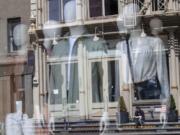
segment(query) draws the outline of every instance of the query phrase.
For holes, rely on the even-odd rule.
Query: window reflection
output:
[[[71,1],[69,0],[49,0],[49,20],[53,20],[57,21],[64,22],[64,20],[65,16],[63,15],[68,15],[68,14],[65,10],[64,12],[65,5],[69,2]],[[72,7],[71,8],[72,11],[73,7],[75,7],[75,5],[71,5],[72,3],[67,6],[71,6],[68,8]],[[73,0],[74,1],[76,2],[77,1]]]
[[[97,0],[99,1],[95,0],[89,0],[90,18],[91,17],[95,17],[102,16],[113,15],[118,14],[118,0]]]
[[[49,67],[50,85],[50,104],[62,104],[62,89],[63,77],[61,73],[61,65],[59,64],[55,65],[50,65]]]
[[[165,8],[165,1],[163,0],[152,0],[152,9],[153,11],[164,10]]]
[[[67,84],[66,88],[69,88],[68,97],[68,103],[76,103],[77,100],[79,100],[79,84],[78,69],[78,64],[76,63],[69,63],[71,64],[66,64],[66,78],[69,78],[69,80],[67,80]],[[70,77],[68,77],[68,66],[70,66]]]
[[[119,69],[119,65],[118,61],[108,61],[108,83],[109,97],[109,101],[112,102],[117,101],[119,88],[118,86],[119,82],[119,72],[118,67]]]
[[[92,62],[91,68],[92,80],[92,95],[93,103],[96,103],[103,102],[103,75],[102,62]]]
[[[118,14],[118,0],[105,0],[105,15],[113,15]]]
[[[21,47],[22,46],[19,46],[15,43],[14,38],[14,34],[13,33],[14,29],[17,25],[21,23],[21,18],[10,18],[7,20],[8,24],[8,46],[9,52],[11,52],[19,50]]]
[[[62,20],[61,13],[62,15],[61,11],[61,7],[60,9],[61,5],[61,1],[59,0],[49,0],[49,20],[53,20],[60,21]]]
[[[90,13],[90,17],[93,17],[102,16],[102,0],[97,0],[99,1],[95,0],[89,0]]]

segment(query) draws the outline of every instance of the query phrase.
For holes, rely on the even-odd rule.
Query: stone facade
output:
[[[162,20],[164,24],[162,28],[164,33],[159,36],[161,37],[165,36],[164,42],[169,41],[169,44],[165,43],[168,49],[169,55],[168,63],[169,68],[170,84],[170,92],[175,98],[177,108],[180,113],[180,101],[178,97],[180,96],[180,75],[179,46],[179,42],[180,36],[176,33],[179,33],[179,26],[178,22],[180,18],[176,15],[180,13],[180,4],[178,1],[170,0],[163,3],[159,3],[153,7],[153,3],[149,0],[145,0],[144,4],[140,3],[140,0],[135,1],[138,5],[141,4],[142,9],[139,14],[141,16],[142,14],[147,22],[156,15]],[[35,30],[32,37],[35,37],[32,43],[35,50],[36,62],[36,68],[34,80],[34,104],[39,107],[39,110],[43,112],[43,108],[46,104],[43,99],[50,98],[45,96],[49,94],[49,88],[47,84],[46,85],[48,79],[47,72],[48,72],[47,67],[50,62],[48,60],[47,52],[43,46],[43,42],[50,39],[51,43],[54,39],[52,36],[47,39],[43,36],[43,26],[48,20],[48,1],[44,0],[32,0],[32,14],[31,16],[33,20],[32,23],[36,22],[35,25],[32,25]],[[117,15],[111,16],[106,16],[94,18],[89,17],[89,8],[88,1],[84,0],[76,0],[76,21],[68,23],[64,23],[62,22],[53,26],[58,29],[61,29],[74,26],[83,25],[88,27],[90,34],[94,35],[94,31],[96,27],[100,27],[100,35],[103,34],[105,35],[118,34],[116,23]],[[147,104],[147,102],[137,102],[139,103],[134,102],[132,98],[133,90],[128,91],[121,91],[123,96],[125,97],[125,102],[127,106],[128,112],[129,110],[131,116],[133,116],[135,104],[138,105],[142,105],[142,106]],[[80,93],[81,97],[80,105],[82,110],[83,115],[88,115],[88,105],[82,101],[86,102],[86,98],[88,98],[87,91],[83,89]],[[127,0],[122,1],[118,1],[119,13],[120,14],[123,6],[127,4]],[[81,54],[77,56],[81,61],[85,60],[80,56],[86,56],[87,54],[83,52],[83,47],[81,48]],[[84,76],[82,80],[87,81],[88,77],[88,72]],[[89,86],[85,83],[83,87],[86,89],[89,89]],[[157,104],[156,100],[148,104]],[[61,40],[61,36],[60,38],[59,35],[56,38],[57,40]],[[57,111],[52,115],[59,115]],[[110,111],[115,112],[115,107]],[[35,10],[34,8],[35,3],[37,4]],[[48,109],[52,108],[50,105]],[[52,62],[52,63],[56,61],[56,59]],[[98,112],[96,115],[99,116]]]

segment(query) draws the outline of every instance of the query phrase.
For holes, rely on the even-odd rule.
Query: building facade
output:
[[[12,0],[5,1],[1,1],[0,4],[1,5],[0,12],[0,68],[0,105],[0,121],[3,123],[8,113],[12,113],[16,111],[16,101],[22,101],[23,111],[28,113],[31,117],[33,112],[32,101],[32,76],[33,78],[32,66],[31,69],[28,65],[28,61],[27,52],[29,44],[27,32],[27,28],[29,27],[30,7],[30,1],[18,0],[16,2]]]
[[[129,83],[126,90],[124,87],[123,80],[124,74],[123,67],[125,63],[120,51],[118,49],[118,43],[126,38],[127,31],[124,31],[124,27],[121,27],[121,23],[125,26],[130,27],[136,24],[141,24],[139,28],[143,33],[145,30],[146,36],[153,37],[157,37],[161,40],[164,47],[164,57],[167,62],[168,78],[167,78],[169,86],[168,93],[173,94],[178,111],[180,111],[180,101],[178,97],[180,96],[180,70],[179,21],[180,4],[178,0],[117,0],[66,0],[32,0],[32,10],[30,32],[31,44],[34,48],[35,52],[35,74],[33,82],[34,100],[34,114],[41,112],[43,113],[48,111],[48,117],[52,117],[57,120],[61,120],[66,117],[71,120],[88,119],[98,119],[102,116],[103,112],[108,112],[110,118],[115,119],[117,110],[119,96],[124,96],[125,104],[130,115],[132,118],[136,106],[140,106],[147,112],[153,107],[157,111],[162,102],[161,97],[157,98],[153,95],[146,98],[139,99],[136,94],[135,90]],[[122,19],[127,17],[124,14],[126,7],[130,2],[139,7],[136,14],[135,12],[135,17],[129,16],[129,20],[133,18],[133,22],[126,20]],[[142,18],[140,23],[138,22],[138,18]],[[128,9],[126,11],[132,11]],[[161,74],[167,74],[162,72]]]

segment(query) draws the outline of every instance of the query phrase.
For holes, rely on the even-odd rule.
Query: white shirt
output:
[[[131,83],[134,81],[135,83],[144,81],[152,78],[156,76],[156,74],[160,83],[161,89],[163,96],[168,96],[169,88],[168,78],[167,67],[165,49],[163,43],[161,39],[156,37],[151,37],[145,36],[147,37],[138,37],[129,39],[129,43],[130,53],[132,64],[132,71],[134,80],[132,82],[132,75],[130,69],[128,57],[127,52],[127,45],[126,41],[122,41],[117,44],[117,50],[121,52],[122,63],[123,78],[123,82],[126,83]]]

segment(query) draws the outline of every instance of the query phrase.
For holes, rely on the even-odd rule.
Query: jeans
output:
[[[138,83],[136,83],[134,84],[135,88],[135,95],[138,100],[145,99],[160,99],[161,91],[159,83],[157,79],[153,78],[153,79],[148,80]]]

